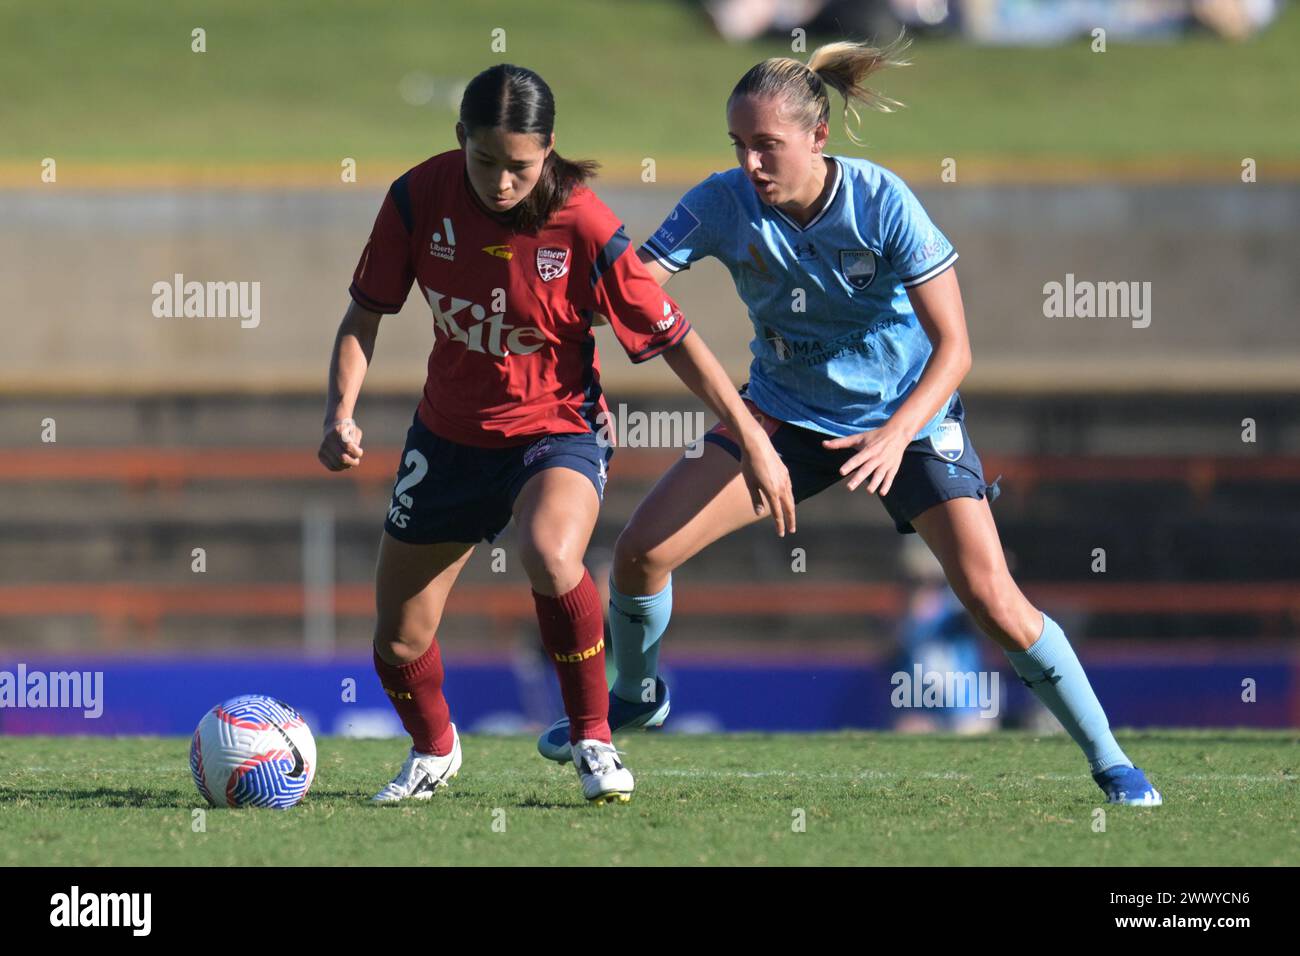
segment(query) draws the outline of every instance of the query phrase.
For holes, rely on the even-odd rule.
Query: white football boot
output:
[[[572,745],[572,758],[580,778],[585,799],[596,805],[615,802],[627,804],[635,787],[632,773],[618,760],[618,753],[612,744],[592,739],[583,739]]]
[[[450,753],[444,756],[419,753],[412,748],[397,776],[382,790],[373,797],[371,802],[382,804],[397,802],[407,799],[429,800],[437,790],[448,786],[450,779],[456,776],[462,764],[462,755],[459,736],[453,723],[453,745]]]

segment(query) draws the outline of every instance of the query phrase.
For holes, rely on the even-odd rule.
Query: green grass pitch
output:
[[[205,832],[195,832],[195,810],[204,806],[189,777],[187,738],[0,738],[0,865],[414,865],[537,864],[652,865],[733,864],[812,865],[1296,865],[1300,860],[1297,814],[1300,741],[1293,732],[1169,731],[1118,735],[1166,798],[1161,808],[1105,807],[1104,832],[1098,832],[1100,792],[1088,777],[1077,749],[1066,737],[1007,732],[981,737],[912,737],[873,733],[700,736],[633,734],[618,738],[639,788],[628,806],[593,807],[582,801],[574,768],[547,763],[536,755],[532,738],[464,737],[465,763],[453,786],[428,802],[382,807],[366,801],[396,771],[404,751],[402,742],[320,739],[318,777],[306,802],[289,812],[206,810]]]
[[[718,41],[698,10],[677,0],[567,0],[561,5],[495,0],[445,6],[408,0],[375,6],[340,0],[178,0],[168,3],[0,0],[0,90],[0,160],[36,166],[44,156],[58,159],[73,183],[78,162],[320,163],[337,184],[340,158],[410,162],[454,146],[453,84],[503,59],[539,70],[557,92],[557,140],[563,154],[603,160],[606,173],[639,182],[643,157],[655,157],[662,182],[735,163],[723,120],[726,95],[745,70],[764,57],[791,54],[790,43],[779,39],[732,46]],[[914,67],[881,75],[880,88],[909,105],[896,115],[867,117],[868,156],[886,164],[907,156],[937,167],[941,158],[1012,157],[1068,161],[1187,157],[1223,162],[1225,179],[1238,183],[1242,157],[1256,158],[1263,178],[1300,154],[1295,92],[1300,79],[1300,10],[1292,3],[1272,28],[1245,44],[1226,43],[1199,35],[1180,43],[1120,44],[1094,54],[1089,38],[1050,48],[980,47],[949,40],[923,40],[913,52]],[[416,71],[431,77],[440,92],[431,104],[410,106],[397,93],[403,78]],[[832,148],[863,156],[844,136],[836,96]],[[192,52],[191,30],[206,30],[206,53]],[[505,51],[492,50],[493,31],[504,30]]]

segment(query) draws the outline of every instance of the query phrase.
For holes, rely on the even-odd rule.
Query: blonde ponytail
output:
[[[904,104],[867,86],[864,81],[884,68],[910,65],[904,56],[911,42],[900,35],[898,39],[884,47],[845,41],[823,45],[814,51],[807,64],[789,57],[770,58],[751,68],[733,89],[729,100],[743,95],[780,98],[795,115],[795,121],[805,129],[814,129],[820,122],[829,122],[830,100],[827,88],[835,89],[844,99],[843,115],[846,134],[858,146],[866,145],[855,133],[854,127],[861,127],[860,105],[881,112],[892,112]]]

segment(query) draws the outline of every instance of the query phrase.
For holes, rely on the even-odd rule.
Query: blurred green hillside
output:
[[[382,3],[296,0],[151,3],[137,0],[94,2],[0,0],[0,163],[26,168],[49,155],[66,164],[337,164],[342,157],[403,165],[452,145],[456,85],[494,62],[507,60],[538,69],[557,94],[559,143],[565,154],[602,159],[610,176],[633,176],[642,157],[655,157],[662,180],[733,162],[721,116],[725,96],[743,71],[762,57],[790,52],[780,42],[731,47],[721,42],[694,5],[669,0],[439,3]],[[951,41],[917,42],[912,67],[881,76],[880,88],[909,104],[900,114],[868,117],[869,155],[883,162],[936,162],[942,157],[1065,168],[1075,164],[1232,164],[1253,156],[1262,169],[1300,166],[1300,12],[1293,5],[1271,30],[1245,45],[1198,37],[1181,44],[1129,46],[1112,43],[1107,53],[1092,53],[1086,41],[1054,49],[982,49]],[[191,53],[191,29],[206,29],[207,52]],[[836,123],[835,149],[857,153]],[[505,53],[490,49],[495,29],[505,30]]]

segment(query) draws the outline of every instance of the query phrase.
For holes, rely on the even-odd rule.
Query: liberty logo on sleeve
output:
[[[937,236],[932,233],[926,242],[914,251],[911,257],[912,262],[920,265],[945,252],[948,247],[947,241],[942,236]]]
[[[875,255],[870,250],[840,250],[840,267],[846,281],[855,289],[864,290],[870,285],[876,274],[877,269]]]
[[[941,423],[930,437],[930,442],[936,453],[949,461],[958,461],[964,453],[964,440],[959,422],[946,421]]]
[[[679,204],[654,234],[653,239],[668,252],[675,250],[677,246],[688,238],[700,225],[700,221],[684,204]]]
[[[430,241],[430,254],[449,261],[454,261],[456,240],[452,223],[449,217],[443,217],[443,232],[433,232]]]
[[[550,247],[538,248],[536,255],[536,264],[539,275],[545,283],[566,275],[569,270],[569,252],[568,248]]]
[[[674,310],[670,301],[665,299],[663,305],[663,312],[664,318],[653,323],[653,327],[654,331],[659,332],[665,331],[673,326],[681,315]]]

